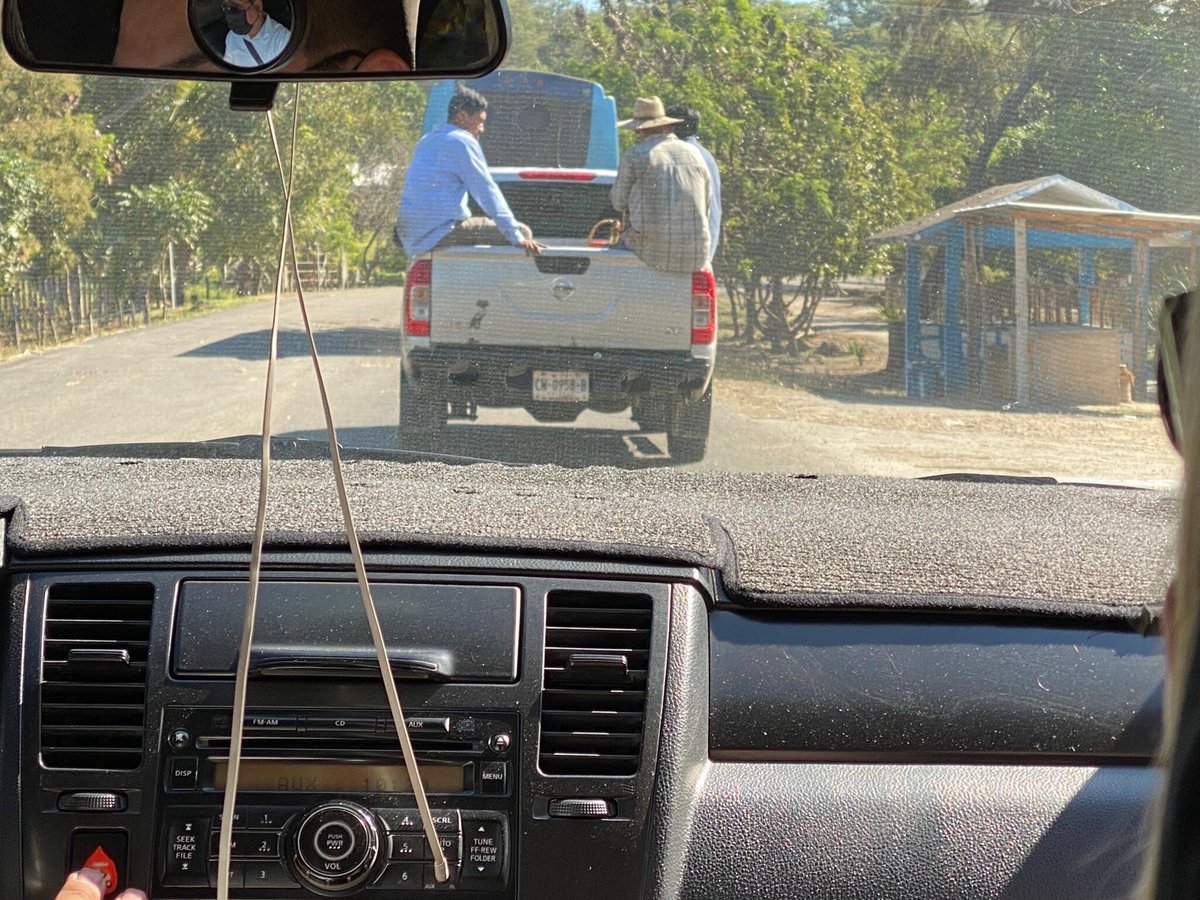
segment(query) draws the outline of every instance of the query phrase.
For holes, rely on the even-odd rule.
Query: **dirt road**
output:
[[[990,410],[923,403],[846,388],[881,364],[885,335],[873,311],[835,300],[822,311],[816,344],[827,344],[823,357],[798,373],[796,367],[761,372],[732,345],[722,351],[709,452],[701,467],[740,471],[764,470],[916,476],[953,471],[974,471],[1167,486],[1178,477],[1178,467],[1151,407],[1144,405],[1084,411],[1076,414]],[[255,304],[175,323],[99,338],[0,364],[0,447],[16,448],[124,441],[201,440],[259,430],[270,311],[268,304]],[[340,432],[344,445],[394,447],[398,399],[398,300],[395,288],[313,295],[311,302]],[[584,414],[573,426],[540,427],[522,410],[485,410],[477,422],[453,422],[445,452],[506,461],[637,467],[670,465],[664,435],[640,434],[627,415]],[[284,318],[275,424],[276,433],[325,437],[298,317],[290,308]]]

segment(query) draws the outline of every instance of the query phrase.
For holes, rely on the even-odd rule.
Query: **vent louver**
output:
[[[641,595],[577,592],[552,592],[547,599],[539,768],[548,775],[628,776],[637,773],[641,749],[652,614],[651,598]]]
[[[56,584],[48,591],[42,662],[41,697],[41,760],[47,768],[130,770],[138,768],[142,761],[145,723],[146,667],[154,589],[149,584]]]

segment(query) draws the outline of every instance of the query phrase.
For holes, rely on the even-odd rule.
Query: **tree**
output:
[[[144,187],[135,186],[116,195],[115,204],[133,239],[122,243],[124,253],[119,277],[129,280],[132,295],[139,295],[143,301],[143,318],[148,322],[151,313],[150,276],[156,273],[161,284],[165,257],[171,244],[192,247],[211,221],[211,203],[208,197],[190,182],[173,179]]]
[[[760,328],[776,349],[795,350],[797,338],[807,334],[817,307],[837,276],[868,269],[882,257],[865,239],[904,213],[896,200],[911,194],[888,125],[865,102],[866,75],[857,55],[837,47],[829,30],[775,4],[744,0],[705,0],[687,5],[658,0],[629,3],[601,0],[600,9],[579,15],[582,42],[564,64],[604,84],[627,109],[635,96],[658,93],[668,101],[685,100],[701,110],[705,140],[722,168],[725,226],[715,265],[732,299],[745,306],[750,337]]]
[[[109,176],[112,142],[97,131],[93,119],[79,110],[80,80],[74,76],[35,74],[21,69],[5,55],[0,53],[0,146],[6,150],[10,168],[19,159],[27,173],[38,185],[34,208],[22,227],[27,263],[40,259],[54,267],[72,258],[71,240],[93,216],[93,193]]]
[[[42,188],[36,177],[36,167],[0,146],[0,297],[6,295],[13,289],[16,279],[27,263],[29,248],[28,229],[37,207]]]

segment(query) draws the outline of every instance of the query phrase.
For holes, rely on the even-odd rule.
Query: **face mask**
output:
[[[246,11],[230,6],[224,9],[226,22],[230,30],[237,35],[244,35],[249,33],[251,26]]]

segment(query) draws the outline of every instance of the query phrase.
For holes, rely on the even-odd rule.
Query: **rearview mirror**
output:
[[[36,70],[238,81],[342,80],[348,78],[422,78],[477,77],[500,65],[508,44],[508,20],[504,0],[8,0],[3,5],[3,36],[6,49],[21,65]]]

